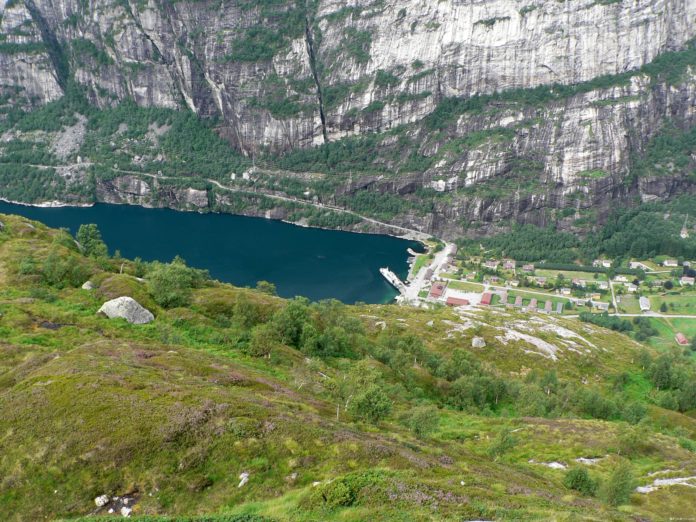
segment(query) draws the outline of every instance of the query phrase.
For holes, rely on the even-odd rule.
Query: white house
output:
[[[673,259],[667,259],[662,262],[663,266],[668,267],[678,267],[678,261]]]
[[[648,298],[642,295],[639,299],[639,304],[641,311],[645,312],[650,310],[651,306],[650,302]]]

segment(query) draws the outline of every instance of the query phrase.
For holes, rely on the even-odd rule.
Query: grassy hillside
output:
[[[656,480],[696,476],[696,375],[692,355],[646,348],[624,335],[574,320],[491,311],[420,310],[393,306],[357,306],[278,299],[268,284],[252,290],[217,283],[179,261],[150,264],[106,257],[93,230],[80,237],[81,246],[68,234],[16,216],[0,216],[0,515],[1,520],[71,519],[106,515],[125,506],[143,520],[291,521],[300,520],[627,520],[690,516],[696,497],[693,487],[666,484],[646,494],[633,491]],[[157,317],[151,324],[135,325],[96,314],[104,300],[130,295]],[[98,509],[93,499],[108,494],[109,503]],[[485,340],[485,347],[472,347],[474,337]],[[94,290],[80,288],[89,279]]]

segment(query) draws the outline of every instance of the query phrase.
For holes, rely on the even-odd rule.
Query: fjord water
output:
[[[422,249],[419,243],[386,236],[304,228],[277,221],[224,214],[179,212],[167,209],[149,209],[135,206],[100,204],[90,207],[37,208],[0,202],[0,213],[21,215],[55,228],[67,228],[74,234],[82,223],[97,223],[112,254],[117,248],[124,257],[168,261],[179,255],[191,266],[207,269],[214,278],[240,286],[254,286],[259,279],[276,283],[279,295],[286,297],[301,295],[314,300],[334,298],[347,303],[362,301],[368,303],[382,303],[390,301],[397,293],[379,273],[379,267],[388,266],[402,278],[407,275],[407,248]]]

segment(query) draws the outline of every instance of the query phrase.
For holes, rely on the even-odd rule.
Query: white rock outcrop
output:
[[[483,348],[487,345],[486,344],[485,340],[481,337],[476,337],[472,338],[472,347],[475,348]]]
[[[123,296],[106,302],[100,308],[98,313],[102,313],[111,319],[116,318],[122,318],[132,324],[145,324],[154,321],[154,315],[132,298],[127,296]]]

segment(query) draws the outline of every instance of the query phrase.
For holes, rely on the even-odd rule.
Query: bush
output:
[[[308,307],[309,303],[306,298],[297,297],[287,303],[285,307],[278,311],[273,318],[273,322],[280,338],[283,343],[296,348],[300,347],[305,324],[309,319]]]
[[[44,281],[49,285],[61,288],[68,286],[76,287],[82,284],[89,276],[89,272],[86,267],[79,263],[74,256],[68,256],[53,250],[44,261],[41,272]],[[30,267],[26,266],[20,266],[20,270],[25,270]]]
[[[621,462],[614,470],[607,481],[602,485],[601,492],[602,499],[608,504],[612,506],[616,506],[627,503],[634,488],[634,478],[631,466],[628,462]]]
[[[636,424],[642,420],[647,413],[647,409],[645,405],[639,402],[630,402],[624,406],[623,410],[621,413],[621,417],[628,422],[632,424]]]
[[[500,432],[489,448],[488,453],[490,457],[496,460],[503,455],[512,449],[517,445],[518,441],[512,434],[511,430],[507,428]]]
[[[645,435],[645,430],[638,426],[632,426],[621,430],[618,437],[618,443],[617,447],[619,455],[628,456],[637,456],[647,454],[654,450],[654,447]]]
[[[335,481],[330,483],[323,485],[319,493],[323,501],[324,505],[330,509],[338,507],[346,507],[351,505],[355,499],[354,495],[350,488],[342,481]]]
[[[579,315],[580,320],[584,322],[588,322],[602,327],[621,332],[628,332],[633,330],[633,326],[631,322],[614,316],[609,316],[607,312],[604,312],[600,314],[594,314],[590,312],[581,312]]]
[[[439,424],[439,413],[437,408],[433,406],[421,406],[415,408],[405,416],[404,423],[417,437],[422,438],[426,437],[436,430]]]
[[[314,491],[308,500],[311,507],[320,505],[327,509],[332,509],[342,507],[348,507],[359,503],[362,492],[365,488],[369,488],[369,499],[374,502],[379,495],[378,491],[383,483],[385,479],[386,472],[379,470],[369,470],[367,471],[352,473],[327,483],[323,484]]]
[[[251,334],[251,339],[247,349],[247,354],[256,357],[264,357],[269,355],[276,344],[276,333],[268,322],[254,327]]]
[[[589,475],[586,469],[582,468],[571,468],[566,473],[563,483],[565,487],[578,491],[584,495],[590,496],[594,495],[597,489],[597,483]]]
[[[367,389],[356,396],[350,405],[350,409],[351,413],[360,418],[369,422],[376,423],[385,418],[391,413],[392,405],[391,401],[384,391],[378,385],[370,385]]]
[[[158,304],[166,308],[185,306],[190,303],[193,288],[200,285],[208,277],[207,272],[187,267],[183,259],[178,257],[168,264],[155,263],[148,274],[148,290]]]

